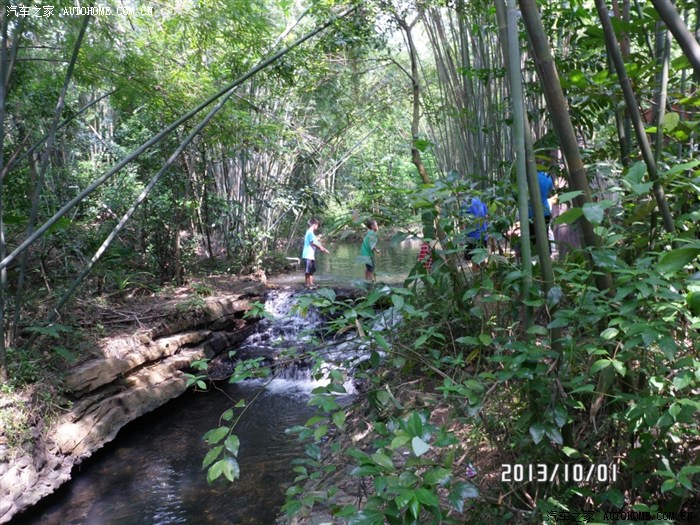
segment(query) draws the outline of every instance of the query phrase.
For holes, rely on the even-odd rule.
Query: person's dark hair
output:
[[[366,227],[370,229],[374,226],[378,225],[377,224],[377,221],[373,219],[371,219],[366,222]]]
[[[310,227],[315,224],[318,225],[319,223],[318,219],[314,218],[311,218],[308,222],[308,226]]]

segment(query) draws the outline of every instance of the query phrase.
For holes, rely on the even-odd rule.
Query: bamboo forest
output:
[[[700,2],[683,0],[44,0],[5,1],[0,19],[0,523],[93,525],[244,524],[276,525],[700,523],[700,109]]]

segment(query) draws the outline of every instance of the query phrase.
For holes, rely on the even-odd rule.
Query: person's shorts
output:
[[[367,264],[367,263],[365,264],[367,272],[374,273],[374,271],[375,269],[373,264]]]
[[[534,221],[535,220],[531,219],[529,221],[529,229],[531,242],[534,243],[535,241],[535,235],[536,237]],[[547,230],[549,231],[551,220],[551,216],[545,216],[545,222]]]
[[[315,260],[311,259],[303,259],[304,265],[305,274],[309,274],[313,275],[316,271],[316,269]]]
[[[487,238],[480,238],[468,237],[467,240],[466,247],[464,253],[464,257],[466,261],[471,261],[472,257],[471,251],[478,248],[487,248]]]

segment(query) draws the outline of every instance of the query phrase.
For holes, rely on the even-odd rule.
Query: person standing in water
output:
[[[371,219],[366,224],[368,231],[364,238],[363,242],[361,246],[360,255],[365,264],[365,278],[370,281],[375,281],[375,268],[374,253],[380,253],[376,246],[379,240],[376,232],[378,231],[378,225],[376,220]]]
[[[319,241],[315,233],[319,225],[319,221],[313,217],[308,223],[309,228],[307,230],[304,239],[304,244],[302,254],[302,258],[305,274],[305,286],[309,288],[314,287],[314,281],[313,276],[316,271],[315,258],[315,250],[318,249],[327,254],[331,254]]]

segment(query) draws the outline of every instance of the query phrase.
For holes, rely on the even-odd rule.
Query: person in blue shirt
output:
[[[549,233],[551,218],[551,209],[549,200],[554,188],[554,183],[551,175],[543,171],[539,171],[537,172],[540,191],[540,198],[542,203],[547,231]],[[529,223],[530,239],[533,244],[535,241],[535,230],[532,207],[530,205],[529,210]],[[551,254],[551,248],[548,241],[548,248]]]
[[[466,235],[466,246],[464,256],[467,261],[471,262],[474,270],[478,268],[472,261],[472,251],[476,248],[487,248],[487,233],[488,223],[486,219],[488,215],[488,208],[486,204],[477,197],[472,197],[468,204],[465,201],[462,206],[463,215],[467,218]]]
[[[305,272],[305,286],[309,288],[314,286],[313,276],[316,271],[315,260],[315,250],[320,249],[323,253],[331,254],[319,241],[315,233],[319,225],[319,221],[313,217],[308,223],[309,228],[307,230],[304,238],[304,242],[302,254],[302,259]]]

